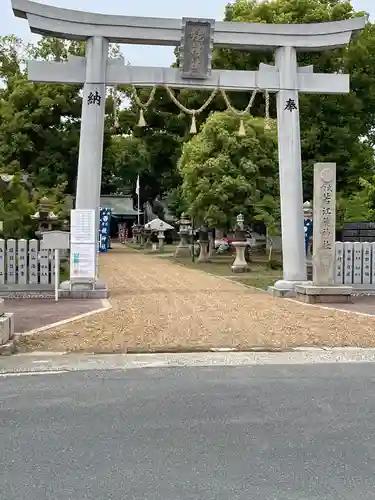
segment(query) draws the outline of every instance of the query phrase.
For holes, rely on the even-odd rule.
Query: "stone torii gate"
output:
[[[297,67],[297,52],[329,50],[347,45],[352,35],[360,32],[365,26],[367,18],[359,18],[327,23],[298,25],[288,24],[276,25],[214,21],[198,19],[169,19],[104,15],[58,8],[24,0],[12,0],[14,15],[28,20],[32,33],[86,42],[86,57],[72,57],[66,62],[49,62],[29,61],[28,66],[29,79],[36,82],[84,84],[78,170],[76,208],[98,210],[100,196],[106,85],[130,84],[139,87],[152,87],[156,85],[167,85],[172,88],[186,88],[207,90],[221,88],[227,91],[248,91],[256,89],[277,93],[277,114],[283,261],[283,279],[274,285],[278,290],[292,290],[297,282],[306,281],[300,130],[298,93],[327,93],[340,94],[349,92],[349,76],[342,74],[321,74],[313,72],[313,67]],[[181,69],[125,66],[123,59],[108,59],[108,43],[181,46]],[[261,64],[258,71],[241,71],[211,70],[211,57],[213,45],[217,47],[253,51],[275,51],[275,66]]]

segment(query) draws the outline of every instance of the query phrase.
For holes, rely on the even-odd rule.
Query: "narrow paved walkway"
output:
[[[120,247],[101,257],[101,278],[107,282],[110,288],[112,309],[51,331],[42,333],[27,340],[27,345],[35,349],[49,349],[57,351],[80,350],[91,352],[110,352],[203,349],[214,347],[288,347],[300,345],[324,345],[331,346],[354,345],[366,347],[375,346],[375,319],[358,315],[303,305],[284,299],[276,299],[265,293],[247,288],[243,285],[180,266],[162,259],[127,250]]]

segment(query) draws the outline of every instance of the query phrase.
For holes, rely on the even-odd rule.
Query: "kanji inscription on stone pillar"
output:
[[[328,286],[334,284],[335,266],[335,229],[336,207],[336,164],[332,163],[319,163],[314,165],[314,220],[313,251],[313,281],[314,285],[323,285]]]

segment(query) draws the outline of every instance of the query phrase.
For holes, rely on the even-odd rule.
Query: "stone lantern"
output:
[[[50,203],[47,197],[43,197],[40,201],[38,208],[38,210],[35,214],[30,217],[38,222],[38,228],[35,234],[40,239],[42,232],[52,231],[57,222],[58,222],[59,218],[55,213],[50,210]]]
[[[133,224],[132,229],[133,239],[133,243],[142,245],[142,243],[141,239],[142,227],[140,224]]]
[[[145,234],[145,230],[143,226],[141,225],[140,224],[139,231],[139,244],[140,248],[144,248],[145,246],[146,237]]]
[[[176,249],[175,253],[175,257],[190,257],[190,244],[189,240],[191,233],[191,225],[189,220],[185,214],[182,214],[179,224],[180,224],[178,233],[180,237],[180,241]]]
[[[245,254],[245,250],[248,245],[246,238],[246,231],[244,225],[244,218],[242,214],[237,215],[237,222],[235,228],[235,237],[233,243],[232,243],[236,251],[236,256],[234,261],[231,267],[232,272],[237,273],[243,273],[249,271],[248,265],[246,261]]]
[[[208,250],[209,240],[209,235],[208,228],[202,225],[199,229],[198,233],[199,237],[198,243],[199,243],[200,250],[197,262],[208,262],[209,258]]]

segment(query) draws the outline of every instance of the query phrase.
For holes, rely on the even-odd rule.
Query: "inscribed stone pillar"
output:
[[[198,258],[197,262],[208,262],[209,258],[208,251],[209,240],[208,229],[204,226],[199,229],[199,241],[198,241],[200,249]]]
[[[314,213],[313,258],[313,284],[327,286],[335,284],[335,231],[336,209],[336,165],[333,163],[317,163],[314,167]]]
[[[281,47],[276,50],[276,66],[278,70],[280,81],[280,90],[277,95],[277,114],[279,157],[280,200],[282,233],[283,271],[283,280],[275,283],[275,288],[282,290],[293,289],[295,282],[306,281],[306,272],[304,238],[303,198],[300,135],[298,88],[297,65],[296,50],[292,47]]]

